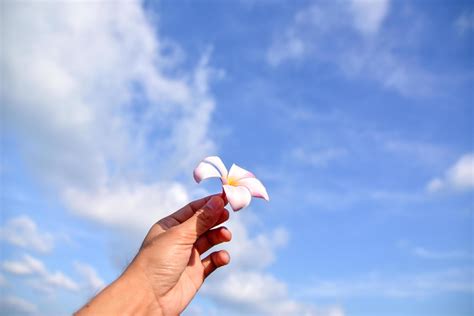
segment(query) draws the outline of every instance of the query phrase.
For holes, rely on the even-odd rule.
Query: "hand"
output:
[[[229,217],[229,213],[224,207],[224,199],[216,194],[190,203],[181,209],[153,225],[145,238],[137,255],[122,275],[114,282],[100,293],[78,312],[77,315],[122,315],[126,314],[177,315],[183,311],[195,295],[203,283],[206,277],[218,268],[229,263],[230,259],[229,254],[223,250],[211,253],[201,261],[200,255],[216,245],[231,240],[231,232],[224,227],[212,228],[226,221]]]

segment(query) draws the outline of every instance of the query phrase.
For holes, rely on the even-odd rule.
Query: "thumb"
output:
[[[194,213],[194,215],[184,222],[177,227],[178,230],[182,230],[183,235],[189,236],[190,242],[194,243],[199,237],[211,228],[216,225],[223,211],[224,207],[224,202],[221,197],[217,196],[213,196],[203,207]]]

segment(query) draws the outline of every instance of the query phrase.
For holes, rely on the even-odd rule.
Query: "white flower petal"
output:
[[[237,211],[248,206],[250,204],[251,198],[251,194],[249,190],[245,187],[243,186],[239,186],[223,185],[223,188],[226,195],[226,197],[230,205],[234,211]]]
[[[233,179],[234,181],[239,180],[245,178],[255,178],[255,177],[251,172],[244,169],[235,164],[233,164],[230,169],[229,172],[228,177],[229,179]]]
[[[224,164],[221,159],[217,156],[211,156],[202,160],[194,170],[193,175],[196,182],[198,183],[205,179],[215,177],[226,178],[228,173],[226,168]]]
[[[252,196],[265,199],[267,201],[269,201],[269,197],[265,187],[257,178],[246,178],[238,180],[237,185],[240,186],[245,186],[250,192]]]

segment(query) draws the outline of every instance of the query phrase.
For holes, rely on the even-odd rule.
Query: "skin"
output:
[[[224,208],[226,201],[222,196],[214,195],[194,201],[153,225],[144,240],[139,252],[121,276],[98,294],[74,315],[80,316],[93,315],[179,315],[191,301],[207,277],[218,268],[229,263],[230,259],[229,254],[224,250],[213,252],[201,260],[202,254],[216,245],[231,240],[231,232],[225,227],[214,228],[229,219],[229,212]]]

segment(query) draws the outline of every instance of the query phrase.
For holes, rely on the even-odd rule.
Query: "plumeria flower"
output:
[[[216,156],[211,156],[202,160],[194,170],[194,178],[197,183],[199,183],[203,180],[209,178],[217,177],[221,179],[223,185],[223,189],[230,205],[234,211],[237,211],[248,206],[250,203],[252,197],[262,198],[269,202],[269,197],[265,188],[261,182],[250,172],[234,164],[233,164],[228,172],[227,169],[221,159]]]

